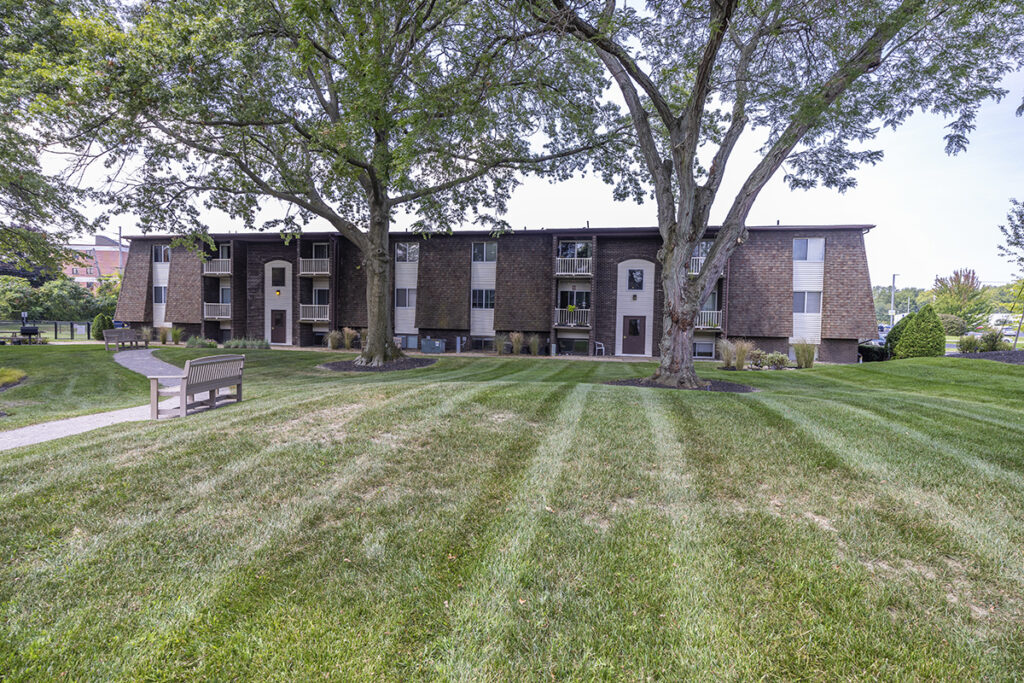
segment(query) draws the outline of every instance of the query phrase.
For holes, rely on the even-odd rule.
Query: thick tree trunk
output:
[[[392,284],[389,243],[389,220],[385,211],[372,211],[371,228],[367,236],[369,246],[364,251],[364,269],[366,276],[367,332],[362,344],[362,353],[354,362],[358,365],[378,367],[403,356],[403,352],[394,345],[391,300]]]
[[[696,375],[693,362],[693,334],[695,322],[701,306],[700,293],[694,283],[688,281],[688,254],[686,250],[678,248],[673,239],[662,248],[662,281],[664,296],[663,331],[660,347],[660,364],[651,379],[660,384],[691,389],[703,389],[708,385]]]

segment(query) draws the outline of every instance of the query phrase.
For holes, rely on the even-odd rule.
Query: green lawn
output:
[[[602,380],[647,374],[652,365],[558,360],[445,358],[431,368],[387,375],[340,375],[315,370],[322,353],[247,351],[246,402],[181,420],[123,425],[40,447],[0,453],[0,671],[6,680],[71,679],[483,680],[618,679],[1003,679],[1024,677],[1024,367],[942,358],[768,373],[728,373],[703,366],[702,374],[760,386],[757,394],[708,394],[601,385]],[[209,352],[178,349],[158,352],[172,363]]]
[[[104,411],[141,405],[148,401],[149,391],[147,380],[115,363],[112,359],[113,353],[105,351],[102,346],[84,344],[80,345],[0,346],[0,367],[16,368],[27,374],[22,384],[0,393],[0,411],[8,413],[7,417],[0,418],[0,440],[3,431],[42,422]]]

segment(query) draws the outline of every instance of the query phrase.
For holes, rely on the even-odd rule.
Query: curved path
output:
[[[150,408],[148,403],[141,406],[87,415],[31,425],[0,433],[0,451],[41,443],[55,439],[91,431],[95,429],[126,422],[150,420]],[[183,371],[178,367],[155,358],[151,350],[145,349],[120,351],[113,355],[114,361],[126,368],[144,376],[179,374]],[[177,386],[180,380],[161,380],[161,384],[167,386]],[[170,407],[180,400],[176,397],[164,402],[163,407]]]

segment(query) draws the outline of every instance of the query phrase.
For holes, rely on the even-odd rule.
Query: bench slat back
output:
[[[105,342],[116,342],[141,340],[141,332],[133,328],[110,328],[102,331]]]
[[[244,364],[244,355],[224,355],[205,357],[186,361],[185,369],[185,380],[189,387],[190,393],[194,387],[198,391],[204,390],[207,385],[214,386],[230,386],[230,380],[241,380]]]

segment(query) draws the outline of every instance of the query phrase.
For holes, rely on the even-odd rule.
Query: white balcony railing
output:
[[[211,259],[203,263],[203,275],[231,275],[231,259]]]
[[[556,258],[556,275],[592,275],[592,258]]]
[[[300,304],[299,308],[300,320],[305,321],[329,321],[329,305],[310,305]]]
[[[699,311],[695,326],[696,328],[711,329],[717,329],[721,328],[721,323],[722,311],[718,310],[711,310],[707,311]]]
[[[230,319],[231,315],[231,305],[222,303],[204,303],[204,319]]]
[[[555,309],[556,316],[555,321],[555,325],[561,327],[590,327],[590,309],[584,309],[578,308],[574,310],[564,309]]]
[[[689,270],[689,274],[693,275],[698,274],[703,266],[706,257],[698,256],[693,256],[690,260]]]
[[[329,259],[325,258],[299,258],[299,275],[330,275],[330,270]]]

